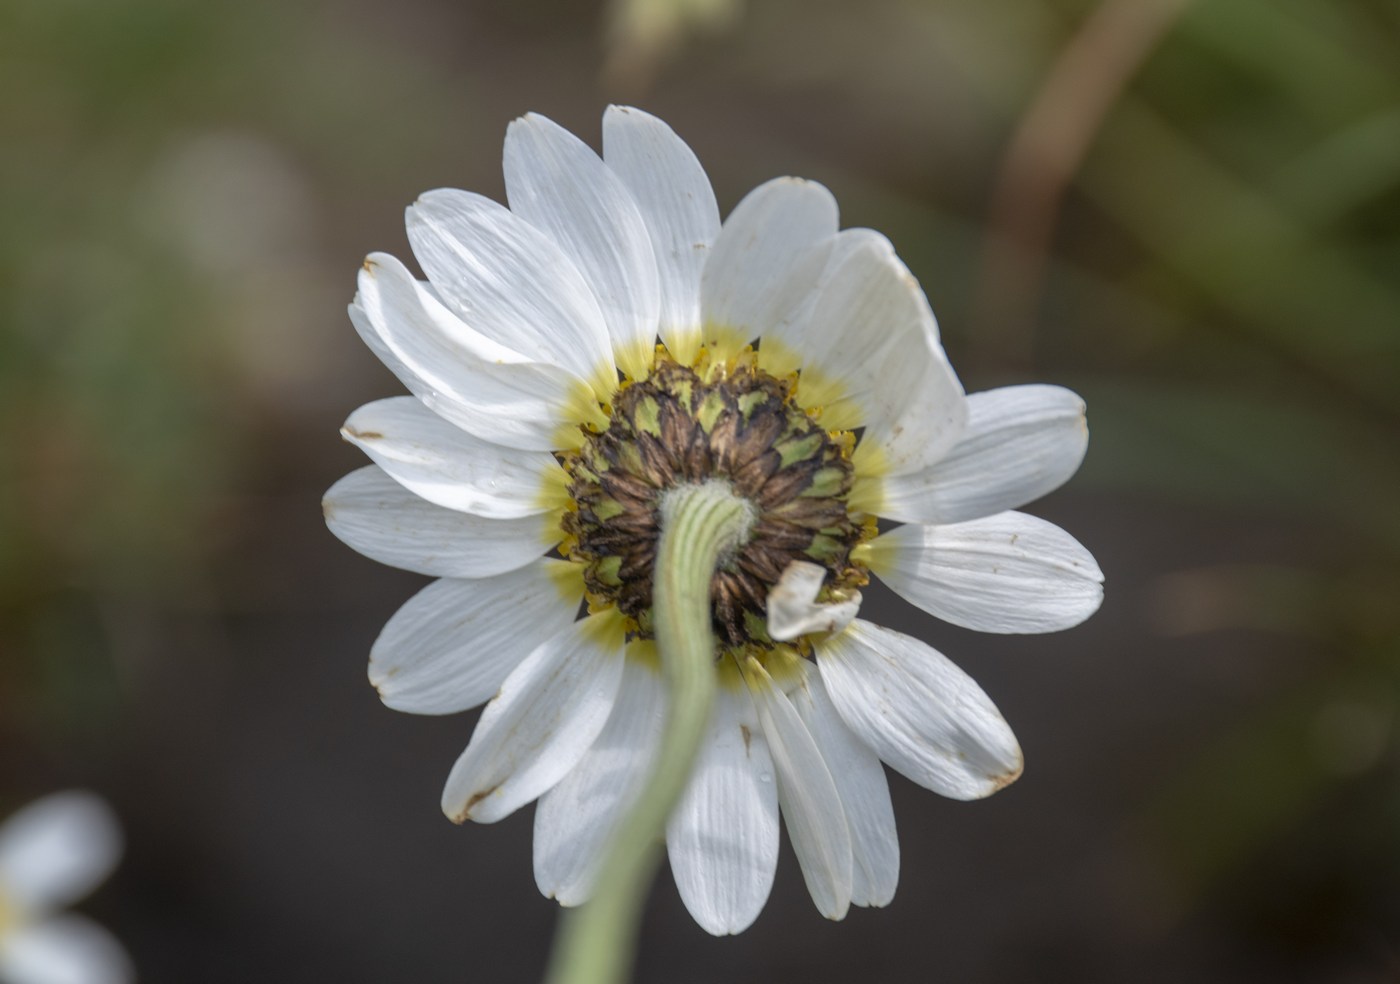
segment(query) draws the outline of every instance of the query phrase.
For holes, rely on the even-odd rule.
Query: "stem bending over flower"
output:
[[[718,563],[746,540],[755,519],[754,505],[735,495],[727,482],[717,480],[701,484],[677,486],[661,502],[662,525],[658,545],[653,598],[656,640],[669,695],[669,717],[652,777],[617,830],[599,875],[592,900],[563,917],[547,978],[548,984],[615,984],[625,978],[633,956],[641,906],[658,862],[666,821],[686,786],[712,706],[716,687],[714,635],[711,626],[710,584]]]

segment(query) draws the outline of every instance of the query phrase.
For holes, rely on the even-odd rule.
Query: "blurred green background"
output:
[[[930,294],[953,362],[971,390],[1032,379],[1073,386],[1087,399],[1093,440],[1081,475],[1032,510],[1061,523],[1093,550],[1109,576],[1104,610],[1082,628],[1048,638],[988,638],[948,627],[881,593],[867,611],[932,642],[976,676],[1016,728],[1030,763],[1024,780],[986,803],[953,804],[893,779],[905,870],[893,906],[828,925],[813,911],[788,853],[767,911],[743,937],[714,941],[692,926],[664,876],[648,909],[640,981],[1375,982],[1400,980],[1400,10],[1397,0],[614,0],[409,0],[403,3],[138,0],[0,1],[0,505],[0,813],[53,788],[85,784],[109,796],[130,829],[126,864],[86,908],[123,937],[149,982],[536,980],[556,910],[532,886],[528,812],[493,827],[454,828],[438,814],[437,794],[473,718],[414,719],[383,709],[362,677],[374,633],[421,581],[350,554],[320,524],[319,494],[360,459],[335,433],[351,409],[401,388],[359,343],[344,314],[361,256],[378,248],[408,256],[401,210],[423,190],[449,184],[503,197],[499,150],[507,121],[534,109],[596,142],[603,106],[630,101],[667,119],[701,156],[726,211],[755,183],[786,172],[824,181],[842,202],[843,222],[886,231]]]

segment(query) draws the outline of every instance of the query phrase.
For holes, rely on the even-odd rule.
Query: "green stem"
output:
[[[717,481],[674,488],[663,497],[653,592],[653,612],[657,646],[669,694],[669,716],[653,771],[631,812],[624,817],[610,845],[591,901],[564,914],[546,978],[547,984],[622,984],[631,969],[642,905],[659,862],[666,821],[686,786],[708,720],[716,689],[715,642],[711,626],[710,583],[719,561],[747,538],[754,520],[754,506],[735,495],[727,482]]]

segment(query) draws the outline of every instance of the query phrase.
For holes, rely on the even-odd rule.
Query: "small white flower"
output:
[[[125,984],[135,977],[123,948],[107,931],[84,917],[59,911],[86,896],[112,872],[122,852],[122,839],[115,815],[101,799],[87,792],[73,791],[52,794],[21,809],[0,826],[0,980],[8,984]]]
[[[969,677],[926,643],[853,617],[870,571],[921,608],[958,625],[991,632],[1043,632],[1077,625],[1100,605],[1102,575],[1087,550],[1056,526],[1012,510],[1058,487],[1077,469],[1088,441],[1082,400],[1057,386],[1017,386],[966,396],[943,352],[928,301],[885,237],[866,229],[838,230],[836,202],[820,184],[780,177],[749,193],[722,225],[709,180],[690,149],[659,119],[616,106],[605,113],[602,157],[549,120],[532,114],[509,127],[504,156],[509,208],[467,191],[431,191],[407,210],[408,235],[426,282],[384,253],[366,259],[350,315],[364,340],[414,395],[369,403],[350,416],[342,433],[375,461],[336,483],[324,500],[331,531],[369,558],[440,578],[400,608],[372,647],[369,677],[391,708],[441,715],[488,703],[444,790],[443,809],[453,820],[497,821],[537,798],[534,865],[540,890],[569,906],[587,900],[608,835],[647,775],[666,711],[651,628],[651,590],[661,493],[678,485],[723,480],[755,507],[753,531],[711,583],[721,691],[693,776],[665,832],[672,871],[688,910],[712,934],[741,932],[760,912],[775,876],[781,811],[816,906],[834,920],[854,905],[885,905],[895,892],[899,852],[882,760],[917,783],[959,800],[988,796],[1020,775],[1021,749],[993,703]],[[877,536],[877,516],[907,524]]]

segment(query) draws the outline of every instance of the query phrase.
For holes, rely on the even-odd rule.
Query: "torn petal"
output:
[[[816,601],[827,571],[822,565],[797,560],[788,565],[767,599],[767,627],[769,635],[774,641],[788,641],[805,634],[836,632],[845,628],[856,617],[862,599],[859,591],[853,591],[848,599],[819,605]]]

